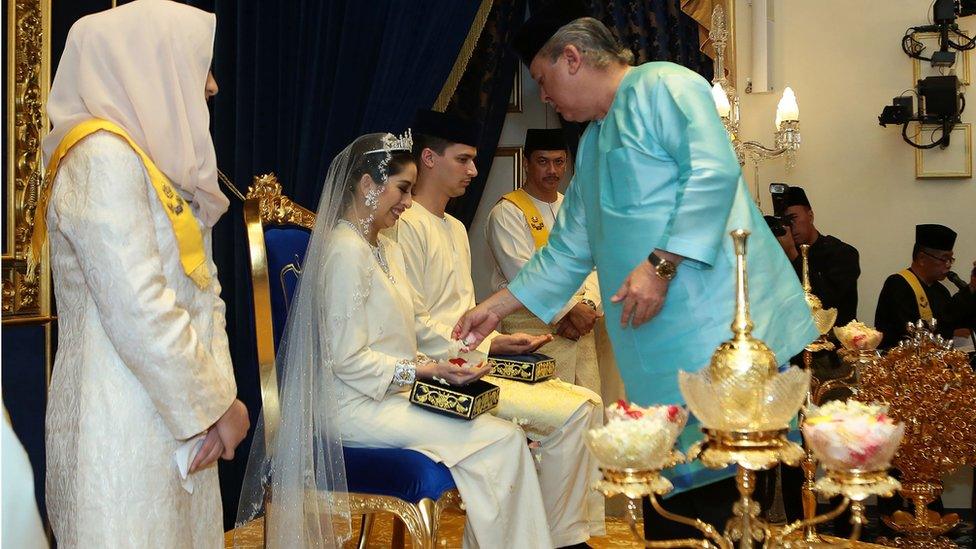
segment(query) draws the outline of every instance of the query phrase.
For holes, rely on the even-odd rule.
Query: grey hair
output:
[[[634,61],[634,56],[631,50],[623,46],[609,29],[597,19],[590,17],[584,17],[575,20],[559,29],[545,44],[540,51],[541,55],[548,56],[551,62],[556,62],[566,46],[572,44],[580,50],[583,60],[596,68],[605,68],[613,62],[617,62],[626,65],[632,65]]]

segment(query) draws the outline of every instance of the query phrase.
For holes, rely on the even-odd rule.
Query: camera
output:
[[[783,183],[771,183],[769,186],[769,191],[772,198],[773,212],[772,216],[766,215],[764,218],[773,234],[778,238],[784,236],[787,230],[788,224],[784,219],[784,215],[786,207],[786,195],[790,186]]]

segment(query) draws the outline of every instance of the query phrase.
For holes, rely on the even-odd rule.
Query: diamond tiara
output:
[[[403,151],[410,152],[413,146],[412,133],[409,127],[402,135],[398,136],[388,133],[382,137],[382,148],[368,151],[363,154],[370,154],[380,152],[384,152]]]

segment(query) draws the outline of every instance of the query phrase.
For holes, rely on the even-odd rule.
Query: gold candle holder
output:
[[[810,246],[806,244],[801,244],[800,249],[802,260],[802,285],[806,301],[811,310],[814,318],[814,322],[821,336],[817,341],[822,341],[828,343],[830,348],[815,348],[814,351],[823,350],[831,350],[834,346],[824,337],[836,323],[837,316],[837,312],[836,308],[824,309],[821,300],[813,293],[809,275],[809,250]]]

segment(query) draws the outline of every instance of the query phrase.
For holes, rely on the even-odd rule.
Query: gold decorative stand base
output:
[[[891,516],[885,516],[881,518],[888,527],[903,535],[893,539],[881,538],[877,541],[885,545],[917,549],[928,549],[955,548],[956,544],[943,535],[959,525],[960,517],[955,513],[941,515],[935,511],[928,509],[928,504],[936,500],[941,496],[943,489],[941,482],[923,482],[906,482],[899,491],[903,498],[912,502],[914,509],[914,514],[903,511],[897,511]]]

